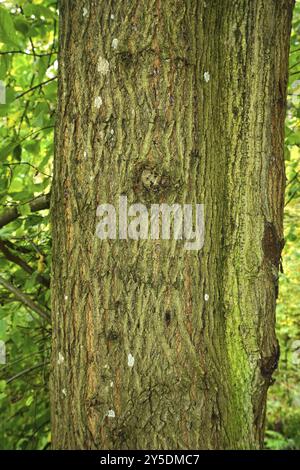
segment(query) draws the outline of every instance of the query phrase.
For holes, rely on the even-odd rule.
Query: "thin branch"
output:
[[[289,70],[291,70],[296,67],[300,64],[300,62],[298,62],[296,63],[290,67],[289,66]]]
[[[30,167],[36,171],[36,174],[40,174],[45,176],[49,178],[52,178],[52,176],[39,170],[39,168],[28,162],[22,161],[18,162],[4,163],[3,166],[11,167],[12,166],[22,165],[26,165]]]
[[[37,351],[34,353],[31,352],[31,353],[24,355],[22,355],[15,360],[10,362],[7,361],[6,364],[2,365],[1,370],[2,371],[11,367],[21,362],[22,362],[29,357],[33,357],[39,355],[46,354],[44,353],[51,350],[50,346],[49,348],[44,349],[46,350]]]
[[[49,194],[38,197],[29,203],[30,208],[31,212],[35,212],[46,209],[49,209],[50,205],[50,194]],[[1,228],[11,222],[18,218],[21,214],[18,207],[16,206],[6,211],[0,215],[0,228]]]
[[[46,365],[45,364],[44,362],[39,364],[23,370],[22,371],[18,373],[6,380],[6,382],[7,384],[31,372],[32,371],[42,367]]]
[[[38,305],[30,299],[30,297],[25,294],[19,289],[12,284],[11,283],[0,276],[0,284],[6,289],[10,292],[14,294],[19,301],[34,311],[48,322],[50,322],[50,318],[49,314],[45,311]]]
[[[297,172],[293,177],[292,179],[287,182],[286,187],[293,183],[295,180],[298,180],[299,172]]]
[[[285,207],[297,196],[298,190],[296,189],[292,194],[288,200],[285,204],[284,207]]]
[[[49,57],[48,64],[48,68],[50,67],[51,63],[51,61],[52,55],[56,53],[55,51],[56,41],[57,26],[57,22],[55,18],[54,20],[53,25],[53,41]],[[58,6],[55,7],[58,8]]]
[[[37,56],[35,52],[35,48],[32,40],[32,37],[29,38],[30,42],[32,51],[33,57],[34,55],[34,60],[35,60]]]
[[[30,102],[30,100],[27,100],[25,105],[24,108],[19,124],[18,131],[18,138],[19,136],[21,131],[22,125],[24,119],[27,114],[27,112]],[[30,87],[32,87],[34,83],[35,77],[35,73],[33,73],[30,84]]]
[[[40,57],[49,56],[54,53],[57,53],[57,51],[50,52],[46,53],[35,53],[35,54],[23,51],[18,50],[15,50],[11,51],[0,51],[0,55],[15,54],[21,54],[29,56],[33,56]]]
[[[33,274],[35,271],[31,266],[26,263],[23,259],[18,256],[14,254],[6,247],[5,243],[1,239],[0,242],[0,249],[4,255],[7,260],[19,266],[25,271],[30,274]],[[40,274],[38,274],[36,278],[37,281],[41,284],[47,288],[50,288],[50,283],[49,279],[45,277]]]
[[[57,76],[55,76],[41,83],[36,85],[25,91],[19,95],[15,98],[16,100],[33,91],[57,79]]]
[[[292,54],[296,52],[299,52],[300,50],[300,48],[298,48],[292,51],[289,52]]]
[[[21,246],[13,244],[11,241],[7,240],[5,240],[5,245],[8,246],[11,250],[19,252],[23,254],[28,254],[32,253],[32,250],[26,247]]]
[[[41,251],[41,250],[30,238],[25,236],[25,238],[28,242],[33,248],[37,254],[37,255],[45,257],[45,253]]]
[[[21,143],[34,135],[38,134],[43,131],[46,130],[55,128],[54,127],[54,125],[49,125],[51,126],[46,126],[33,131],[28,133],[23,137],[17,141],[10,142],[13,143],[16,145],[22,144]]]

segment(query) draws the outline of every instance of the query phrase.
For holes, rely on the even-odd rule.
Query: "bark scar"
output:
[[[270,261],[272,264],[278,268],[280,262],[281,254],[284,244],[284,240],[280,240],[277,233],[275,226],[269,222],[265,222],[264,236],[262,242],[263,251],[266,259]]]
[[[274,346],[273,352],[272,352],[271,356],[261,358],[261,368],[260,366],[262,376],[267,379],[271,382],[272,380],[272,375],[273,373],[277,368],[280,355],[280,349],[278,341],[277,340]]]

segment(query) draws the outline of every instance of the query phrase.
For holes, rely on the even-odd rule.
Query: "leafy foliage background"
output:
[[[51,243],[50,239],[48,211],[32,213],[29,203],[38,197],[50,193],[53,150],[53,131],[56,104],[57,42],[57,4],[54,0],[32,1],[21,1],[16,2],[0,1],[0,78],[6,86],[6,105],[0,104],[0,215],[12,207],[18,207],[20,217],[0,229],[0,339],[6,344],[6,365],[0,365],[0,412],[1,416],[0,445],[1,449],[46,449],[50,444],[48,381],[49,370],[50,330],[49,322],[20,302],[14,293],[7,290],[1,283],[1,277],[24,293],[45,312],[49,314],[49,275]]]
[[[51,245],[48,210],[32,212],[32,202],[50,193],[53,151],[53,137],[57,87],[56,81],[57,67],[57,23],[58,19],[57,2],[52,0],[22,0],[14,2],[0,0],[0,78],[6,86],[6,104],[0,104],[0,339],[6,347],[6,364],[0,365],[0,449],[48,449],[51,441],[50,430],[48,379],[51,329],[47,318],[50,312],[49,276]],[[280,293],[277,309],[277,331],[281,348],[281,357],[274,383],[269,392],[266,449],[300,449],[300,230],[299,223],[300,197],[300,1],[296,1],[291,42],[288,108],[286,123],[286,165],[287,177],[285,227],[286,244],[283,255],[283,272],[280,276]],[[15,207],[19,215],[14,221],[1,226],[1,216]],[[38,313],[20,301],[20,292],[45,315]]]

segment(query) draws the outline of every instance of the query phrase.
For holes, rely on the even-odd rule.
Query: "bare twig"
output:
[[[18,131],[18,137],[20,134],[21,130],[23,121],[27,113],[27,112],[30,102],[31,101],[27,100],[25,105],[24,108],[19,124]],[[35,72],[32,76],[30,84],[30,87],[32,87],[34,83],[35,77]]]
[[[18,162],[4,163],[3,166],[11,167],[14,166],[22,165],[26,165],[30,167],[35,170],[36,174],[40,174],[45,176],[49,178],[52,178],[52,176],[39,170],[39,168],[28,162],[22,161]]]
[[[51,82],[57,79],[57,76],[56,76],[47,80],[36,85],[25,91],[19,95],[15,98],[16,100],[33,91],[34,91],[39,88],[46,85]]]
[[[11,283],[0,276],[0,284],[6,289],[10,292],[14,294],[19,301],[34,311],[43,318],[47,321],[50,322],[50,318],[49,314],[33,301],[30,298],[27,294],[25,294],[19,289],[12,284]]]
[[[32,212],[36,212],[41,210],[48,209],[50,206],[50,194],[49,194],[38,197],[29,203],[30,208]],[[16,206],[6,211],[2,214],[0,216],[0,228],[15,220],[16,219],[21,215],[18,206]]]
[[[289,52],[292,54],[296,52],[299,52],[300,50],[300,48],[298,48],[292,51]]]
[[[11,250],[19,252],[23,254],[27,254],[32,253],[32,250],[26,247],[21,246],[13,244],[11,241],[7,240],[5,240],[5,245],[11,249]]]
[[[7,248],[5,243],[1,239],[0,242],[0,249],[4,255],[7,260],[19,266],[25,271],[30,274],[33,274],[35,271],[31,266],[26,263],[23,259],[18,256],[14,254]],[[50,280],[44,276],[40,274],[38,274],[36,278],[37,281],[41,284],[47,288],[50,288]]]
[[[0,51],[0,55],[17,54],[21,54],[29,56],[33,56],[40,57],[49,56],[54,53],[57,53],[57,51],[50,52],[46,53],[36,53],[35,51],[35,54],[32,53],[19,50],[14,50],[12,51]]]
[[[7,379],[6,382],[7,384],[31,372],[32,371],[42,367],[45,366],[45,362],[41,363],[23,370],[22,371]]]

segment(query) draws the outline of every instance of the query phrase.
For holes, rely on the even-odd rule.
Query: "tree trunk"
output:
[[[53,260],[52,290],[53,318],[53,349],[51,390],[53,447],[67,449],[258,449],[263,442],[267,390],[280,353],[274,331],[278,271],[283,238],[282,225],[285,177],[283,147],[289,40],[293,0],[98,0],[60,0],[60,56],[59,97],[54,178],[52,194]],[[101,240],[96,236],[97,206],[102,203],[118,204],[120,194],[128,196],[128,203],[204,204],[205,222],[205,240],[203,249],[187,251],[180,240]]]

